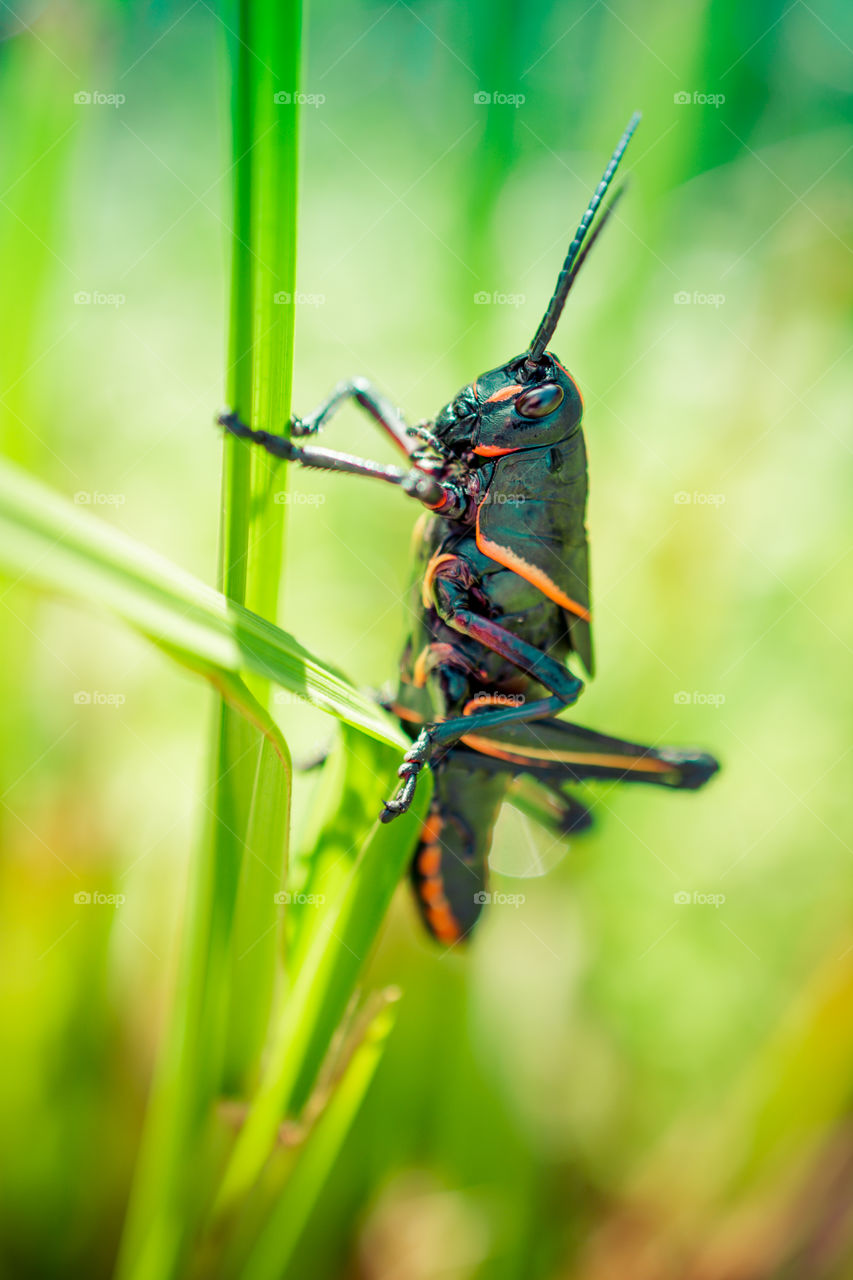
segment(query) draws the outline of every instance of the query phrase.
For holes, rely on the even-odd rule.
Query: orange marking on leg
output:
[[[428,511],[422,511],[418,517],[413,528],[412,533],[410,549],[410,553],[412,558],[423,540],[426,531],[426,527],[430,517]]]
[[[432,584],[438,570],[442,564],[458,559],[450,553],[437,553],[432,556],[427,565],[422,586],[422,602],[425,609],[431,608],[432,603],[431,594]]]
[[[395,702],[389,705],[391,713],[401,720],[412,723],[423,724],[423,716],[413,710]]]
[[[523,694],[511,695],[498,693],[490,695],[480,694],[469,700],[462,709],[462,716],[468,716],[474,714],[482,708],[494,705],[512,707],[523,705],[526,699]]]
[[[563,592],[541,568],[531,564],[513,551],[487,539],[480,529],[480,511],[478,508],[476,522],[476,543],[479,550],[493,560],[516,573],[529,582],[545,595],[563,608],[575,614],[586,621],[591,621],[591,615],[589,610]]]
[[[446,664],[468,675],[478,673],[473,663],[451,644],[435,641],[425,646],[414,663],[411,682],[417,687],[424,686],[431,670]]]
[[[527,747],[515,752],[505,746],[501,746],[489,739],[476,734],[467,734],[461,740],[481,753],[521,765],[537,760],[548,762],[587,765],[619,769],[625,772],[631,771],[657,773],[677,772],[677,766],[670,765],[653,757],[632,757],[590,752],[586,753],[562,751],[545,748]]]
[[[431,655],[431,646],[427,645],[420,653],[414,664],[413,671],[413,685],[418,688],[423,688],[426,684],[428,669],[427,665]]]

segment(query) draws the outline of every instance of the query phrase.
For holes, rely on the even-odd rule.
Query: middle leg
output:
[[[474,612],[468,607],[470,574],[461,560],[450,556],[436,571],[430,587],[434,609],[449,627],[504,658],[550,692],[550,696],[493,711],[480,711],[469,716],[465,714],[424,726],[403,761],[398,772],[404,783],[397,795],[385,805],[381,818],[386,823],[408,809],[414,795],[420,771],[437,753],[450,747],[472,732],[538,720],[552,716],[576,702],[584,686],[564,665],[496,623]]]

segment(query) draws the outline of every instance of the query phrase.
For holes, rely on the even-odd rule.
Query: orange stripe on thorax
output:
[[[522,384],[513,384],[498,391],[488,398],[485,403],[489,403],[500,402],[513,397],[517,393],[523,389]]]
[[[503,447],[487,445],[479,445],[474,448],[472,452],[477,455],[483,457],[500,457],[520,451],[520,447]]]
[[[587,622],[591,621],[591,615],[589,610],[563,592],[541,568],[530,563],[509,548],[503,547],[486,538],[480,527],[480,511],[478,507],[476,522],[476,544],[481,552],[505,567],[516,573],[534,586],[550,599]]]

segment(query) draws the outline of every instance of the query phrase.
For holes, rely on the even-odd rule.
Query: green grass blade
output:
[[[300,69],[302,12],[300,0],[241,0],[227,28],[232,74],[232,137],[234,189],[228,400],[246,422],[280,430],[289,416],[295,319],[298,122],[297,89]],[[277,936],[281,913],[274,892],[282,887],[289,831],[287,808],[265,803],[267,788],[275,783],[255,773],[252,758],[241,746],[241,725],[229,723],[233,712],[223,710],[213,779],[214,805],[225,817],[251,795],[251,811],[235,814],[249,854],[241,859],[234,919],[230,973],[230,1012],[224,1034],[224,1090],[240,1095],[255,1078],[264,1041],[278,959]],[[285,467],[270,455],[230,436],[224,439],[223,497],[220,578],[224,593],[268,620],[276,619],[281,575],[285,507],[276,498],[283,486]],[[213,857],[232,858],[228,821],[212,832]],[[260,702],[269,705],[269,683],[251,676],[249,683]],[[288,105],[275,100],[284,85],[292,95]]]
[[[229,1013],[224,1048],[223,1091],[240,1095],[252,1083],[266,1036],[281,954],[282,909],[278,902],[284,882],[286,837],[289,827],[290,793],[289,759],[283,775],[282,760],[269,740],[263,740],[259,757],[251,761],[254,775],[238,889],[230,958]]]
[[[346,1010],[394,892],[404,872],[430,798],[430,781],[424,774],[410,812],[387,826],[376,821],[352,870],[342,896],[320,915],[298,972],[286,1000],[259,1089],[233,1151],[218,1200],[218,1210],[226,1213],[250,1190],[274,1146],[278,1127],[285,1115],[297,1116],[310,1094],[333,1035]],[[395,756],[388,751],[384,781],[388,793],[396,785]]]
[[[262,1051],[279,963],[276,892],[283,883],[289,820],[290,761],[283,743],[263,731],[271,672],[252,667],[248,672],[254,715],[235,698],[233,680],[222,684],[210,758],[210,821],[194,871],[196,907],[185,937],[181,985],[175,995],[163,1058],[168,1064],[172,1042],[183,1044],[183,1053],[173,1066],[188,1098],[186,1110],[177,1109],[161,1070],[152,1098],[148,1128],[176,1133],[168,1150],[137,1177],[125,1248],[125,1260],[145,1249],[181,1207],[190,1219],[182,1235],[190,1243],[199,1217],[184,1181],[187,1168],[207,1163],[203,1127],[221,1090],[238,1093],[250,1083]],[[241,0],[226,26],[231,54],[234,188],[228,399],[246,421],[256,422],[256,412],[286,416],[290,398],[295,278],[297,117],[295,109],[271,121],[278,74],[295,81],[299,61],[300,4]],[[270,621],[276,616],[282,549],[284,507],[274,501],[281,467],[262,452],[226,436],[224,444],[219,580],[230,615],[247,604]],[[183,1240],[166,1238],[166,1248],[150,1269],[134,1260],[127,1264],[127,1275],[169,1274],[180,1261]],[[292,299],[271,324],[270,312],[283,289]]]
[[[300,0],[239,0],[237,26],[231,32],[233,142],[235,181],[235,226],[232,279],[229,402],[251,425],[282,432],[290,416],[295,322],[299,105],[302,11]],[[276,616],[281,574],[285,507],[274,499],[286,480],[286,467],[266,452],[231,438],[225,450],[250,458],[250,516],[231,551],[246,565],[244,592],[225,590],[257,613],[272,619]],[[225,554],[222,572],[232,578],[238,566]],[[238,496],[234,488],[229,497],[245,501],[245,491]],[[277,100],[285,92],[288,102]]]
[[[189,1220],[182,1233],[188,1246],[194,1240],[201,1204],[182,1183],[189,1168],[210,1163],[203,1125],[223,1088],[238,1094],[248,1086],[260,1060],[278,967],[276,890],[283,884],[289,817],[290,763],[285,749],[263,732],[262,716],[234,703],[233,686],[223,689],[210,754],[210,822],[193,872],[197,905],[185,937],[181,983],[174,998],[164,1057],[168,1061],[172,1041],[184,1045],[176,1069],[190,1103],[184,1111],[176,1109],[167,1082],[158,1079],[150,1107],[148,1128],[169,1128],[178,1136],[153,1173],[137,1178],[124,1257],[142,1249],[181,1208]],[[285,418],[289,405],[293,338],[296,218],[296,108],[273,118],[278,75],[294,83],[298,72],[301,8],[298,1],[240,0],[230,26],[234,191],[228,393],[231,406],[249,423],[276,410]],[[284,507],[274,501],[281,467],[268,455],[228,436],[224,441],[219,580],[230,610],[248,605],[270,621],[276,617],[281,562]],[[269,673],[251,669],[248,680],[258,711],[269,702]],[[180,1263],[181,1239],[158,1261],[165,1275]],[[141,1279],[157,1272],[131,1261],[126,1272]],[[272,324],[270,312],[283,295],[291,298]],[[199,991],[196,1001],[187,998],[187,989]]]
[[[332,668],[320,662],[287,633],[221,595],[164,558],[59,495],[10,464],[0,461],[0,570],[28,583],[108,610],[166,648],[183,663],[217,681],[225,675],[257,674],[294,692],[322,710],[352,724],[380,740],[404,747],[407,742],[390,719]]]
[[[289,882],[297,897],[288,914],[287,943],[290,969],[293,973],[299,968],[311,935],[318,922],[317,901],[335,901],[341,894],[385,796],[382,791],[383,773],[387,768],[382,746],[347,726],[341,726],[337,734],[312,796],[310,825],[303,833],[291,859]]]
[[[395,1020],[395,1009],[387,1005],[374,1016],[325,1109],[313,1128],[289,1178],[286,1189],[259,1235],[250,1256],[241,1270],[242,1280],[276,1280],[284,1274],[292,1259],[294,1251],[309,1222],[320,1195],[333,1169],[379,1064]]]
[[[235,885],[227,883],[230,871],[244,851],[235,826],[236,816],[210,810],[208,827],[219,829],[226,820],[236,851],[230,861],[201,856],[194,869],[175,1004],[158,1060],[116,1274],[131,1280],[164,1280],[178,1274],[195,1226],[202,1214],[208,1174],[199,1154],[210,1131],[209,1103],[219,1092],[227,1008],[227,985],[210,979],[227,973]],[[276,726],[242,681],[226,673],[218,682],[224,700],[222,707],[245,727],[244,741],[258,773],[275,794],[266,796],[266,805],[286,809],[289,798],[289,761],[285,744]],[[210,832],[204,843],[210,848]]]

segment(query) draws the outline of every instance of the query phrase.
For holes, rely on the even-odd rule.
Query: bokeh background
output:
[[[700,744],[721,757],[724,771],[701,796],[589,787],[597,827],[567,846],[507,810],[496,833],[496,888],[524,900],[493,907],[468,952],[443,955],[424,941],[403,887],[365,981],[398,983],[404,994],[390,1047],[301,1247],[293,1274],[392,1278],[694,1276],[850,1275],[851,1257],[853,974],[850,748],[850,300],[853,283],[853,23],[842,1],[510,3],[319,4],[308,13],[302,153],[294,408],[306,412],[343,375],[369,375],[415,420],[430,416],[466,381],[524,348],[546,304],[570,234],[632,109],[645,113],[630,153],[631,191],[577,286],[554,343],[586,395],[598,673],[577,710],[580,722],[640,741]],[[223,15],[205,1],[16,3],[0,10],[0,221],[3,225],[0,407],[5,455],[210,582],[215,575],[221,448],[210,420],[224,398],[230,162]],[[175,952],[188,861],[198,838],[209,693],[119,626],[5,582],[2,593],[0,986],[3,1274],[110,1274]],[[399,494],[344,478],[292,477],[281,623],[365,687],[391,678],[403,639],[410,509]],[[298,757],[335,734],[334,722],[282,699],[276,713]],[[330,429],[329,444],[391,460],[371,426],[348,409]],[[310,822],[315,780],[297,781],[295,826]],[[74,901],[93,892],[122,895],[119,906]]]

